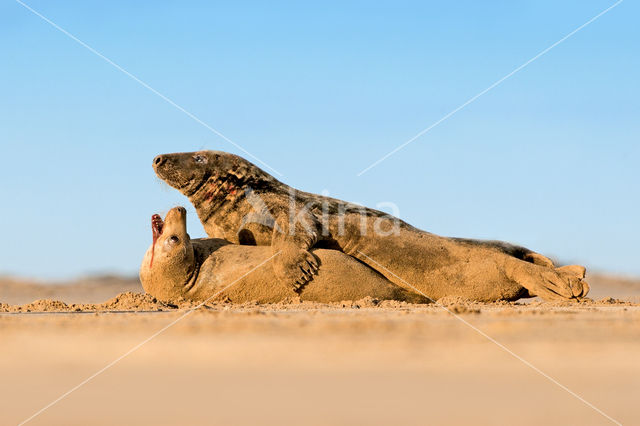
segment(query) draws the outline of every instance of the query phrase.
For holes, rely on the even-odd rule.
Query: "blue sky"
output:
[[[638,242],[640,123],[640,28],[637,24],[639,4],[627,0],[411,144],[358,178],[357,173],[615,2],[611,1],[443,2],[161,2],[50,2],[27,1],[32,7],[282,173],[281,181],[306,191],[319,192],[371,206],[388,201],[398,204],[401,217],[414,225],[437,234],[513,241],[568,262],[583,263],[592,269],[639,275]],[[205,236],[187,199],[155,178],[150,161],[159,153],[208,149],[242,152],[12,0],[0,2],[0,194],[4,241],[0,248],[0,273],[56,280],[96,272],[135,273],[151,238],[149,215],[182,203],[191,212],[189,226],[192,237]]]

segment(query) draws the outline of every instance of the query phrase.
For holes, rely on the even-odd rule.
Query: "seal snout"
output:
[[[154,158],[153,163],[154,167],[158,167],[162,165],[166,162],[166,156],[162,155],[159,155]]]
[[[187,212],[185,208],[181,206],[176,206],[169,210],[166,216],[165,221],[165,225],[170,224],[175,224],[186,221]]]

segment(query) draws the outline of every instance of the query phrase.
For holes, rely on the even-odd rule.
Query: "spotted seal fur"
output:
[[[589,289],[584,277],[586,268],[576,265],[556,267],[549,258],[526,248],[498,241],[482,241],[439,236],[416,228],[388,214],[325,196],[295,190],[243,158],[233,154],[217,151],[202,151],[193,153],[160,154],[153,161],[154,170],[160,178],[187,196],[194,206],[209,237],[222,238],[237,244],[268,246],[281,254],[273,262],[274,271],[281,282],[298,290],[318,272],[318,260],[309,250],[315,246],[339,250],[370,266],[395,284],[409,289],[413,288],[432,299],[448,296],[457,296],[480,301],[513,300],[523,297],[539,296],[551,300],[577,299],[586,295]]]

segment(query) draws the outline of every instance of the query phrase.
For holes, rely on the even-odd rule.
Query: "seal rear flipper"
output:
[[[530,294],[541,297],[546,300],[565,300],[576,299],[585,296],[589,290],[588,284],[579,277],[585,275],[575,267],[567,267],[551,269],[543,266],[529,264],[515,260],[511,260],[505,266],[505,272],[507,277],[528,290]]]
[[[571,284],[572,291],[575,297],[585,297],[591,289],[588,284],[584,279],[586,275],[586,268],[580,265],[569,265],[565,266],[556,268],[556,271],[567,278]]]

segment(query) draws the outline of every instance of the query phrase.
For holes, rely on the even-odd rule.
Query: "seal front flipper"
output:
[[[279,215],[276,219],[276,224],[273,231],[271,246],[274,254],[273,265],[274,272],[279,281],[285,285],[291,287],[296,291],[300,290],[306,283],[312,280],[319,267],[318,259],[309,250],[318,241],[318,220],[306,210],[294,217],[284,214]]]

